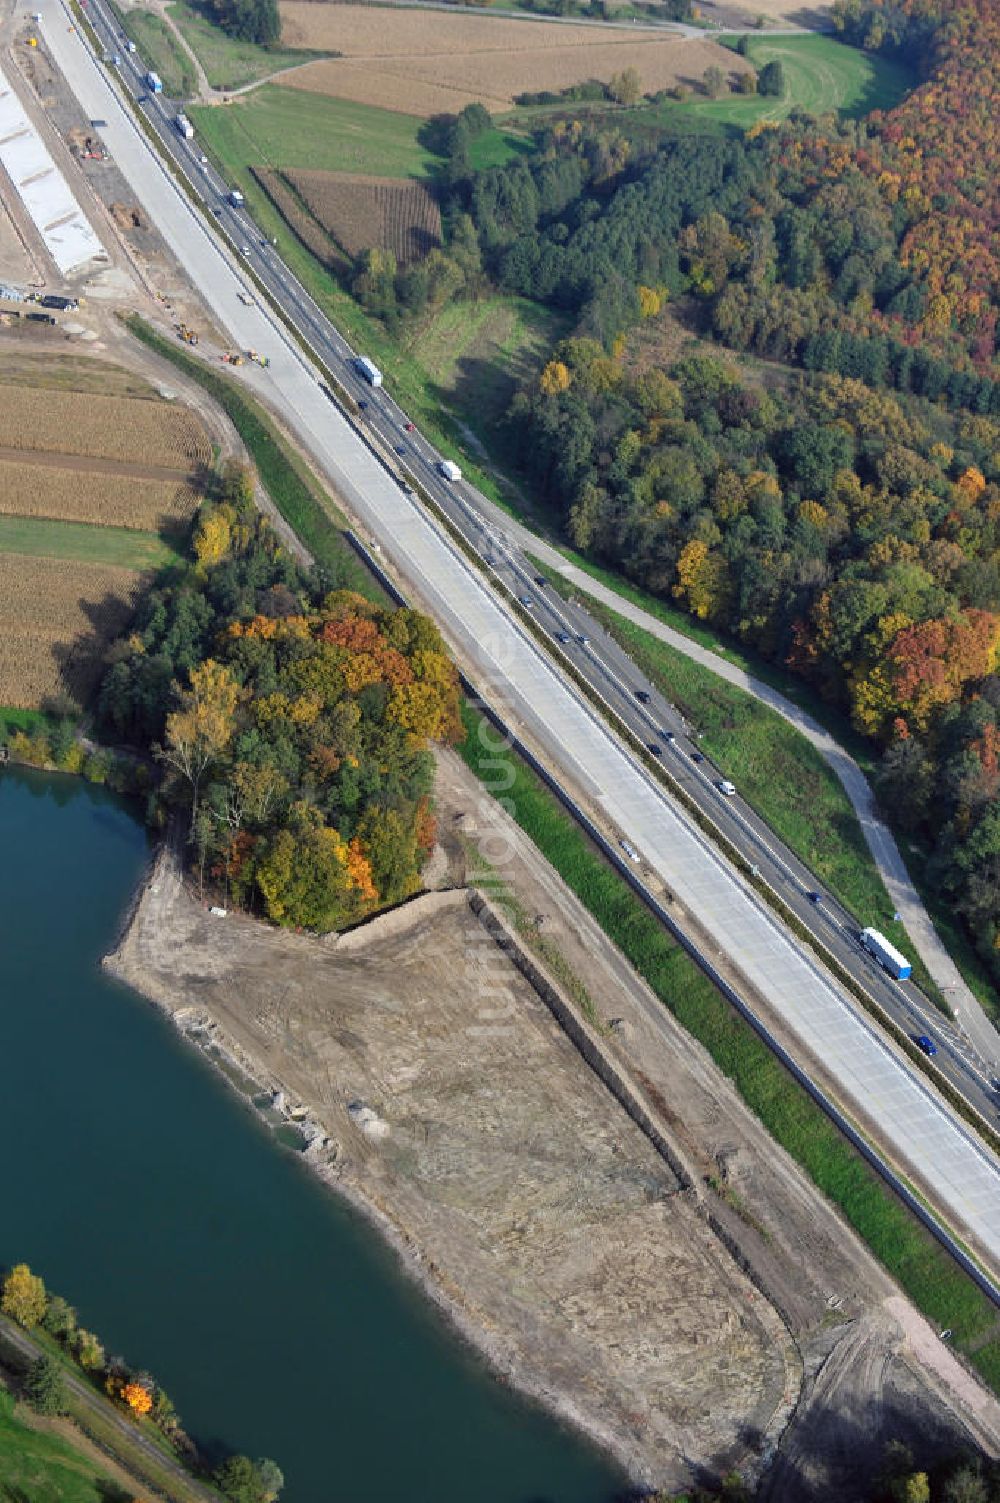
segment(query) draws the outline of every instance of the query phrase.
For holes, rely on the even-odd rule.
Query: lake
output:
[[[0,1054],[5,1069],[0,1114],[4,1153],[0,1262],[28,1261],[115,1353],[152,1372],[173,1399],[187,1429],[205,1448],[273,1456],[286,1473],[285,1503],[609,1503],[625,1481],[604,1456],[491,1378],[405,1278],[370,1228],[309,1176],[154,1009],[99,970],[150,854],[147,834],[125,803],[78,780],[8,768],[0,771]]]

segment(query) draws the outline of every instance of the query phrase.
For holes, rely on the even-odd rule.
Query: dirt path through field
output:
[[[0,446],[0,460],[92,474],[107,474],[131,478],[142,481],[194,482],[198,479],[197,471],[131,463],[111,459],[89,457],[48,450],[44,451]]]

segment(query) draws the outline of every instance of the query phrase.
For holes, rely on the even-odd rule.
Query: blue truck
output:
[[[873,956],[894,979],[901,980],[911,977],[912,965],[886,938],[873,928],[869,927],[860,932],[860,940],[865,949]]]
[[[162,93],[163,89],[162,81],[154,71],[148,71],[145,76],[145,82],[152,93],[157,94]]]

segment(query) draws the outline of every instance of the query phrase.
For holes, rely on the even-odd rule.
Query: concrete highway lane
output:
[[[348,364],[352,352],[304,295],[242,209],[224,204],[224,183],[202,169],[196,142],[185,141],[169,125],[173,107],[152,95],[144,105],[187,170],[203,178],[209,212],[202,216],[173,181],[109,80],[109,70],[93,58],[59,0],[41,0],[43,38],[90,118],[108,121],[100,132],[135,194],[237,348],[255,348],[270,357],[270,369],[254,372],[254,383],[271,401],[352,510],[416,590],[461,654],[472,663],[485,694],[504,703],[569,782],[583,794],[695,918],[717,953],[728,957],[781,1023],[831,1075],[848,1110],[875,1123],[888,1152],[995,1267],[1000,1268],[1000,1163],[887,1041],[806,947],[793,938],[602,719],[453,543],[369,450],[325,393],[315,370],[254,292],[245,267],[250,264],[308,339],[322,342],[321,355],[340,380],[368,403],[366,422],[393,448],[399,443],[414,451],[439,503],[463,515],[470,536],[490,532],[463,486],[450,487],[433,474],[434,454],[417,433],[405,433],[405,417],[385,393],[366,389]],[[535,579],[525,561],[508,557],[503,564],[540,623],[574,638],[568,645],[607,699],[615,692],[645,742],[655,741],[683,767],[683,776],[727,833],[735,833],[779,889],[811,878],[774,847],[774,838],[738,800],[726,800],[712,785],[713,769],[692,760],[696,746],[671,707],[653,696],[613,646]],[[810,924],[835,934],[836,912],[810,913]],[[498,553],[505,549],[495,527],[483,544]],[[87,10],[100,26],[109,25],[97,0]],[[221,244],[214,226],[224,225],[236,249]],[[102,38],[109,52],[120,50],[115,31]],[[647,705],[635,698],[636,687],[650,695]]]

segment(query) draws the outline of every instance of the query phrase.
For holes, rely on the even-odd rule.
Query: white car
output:
[[[642,858],[632,845],[624,840],[620,840],[619,844],[626,855],[632,862],[639,864]]]
[[[249,246],[243,245],[240,250],[242,256],[249,259],[251,253]]]
[[[735,786],[730,780],[719,780],[716,785],[720,792],[729,797],[735,796],[737,791]]]

